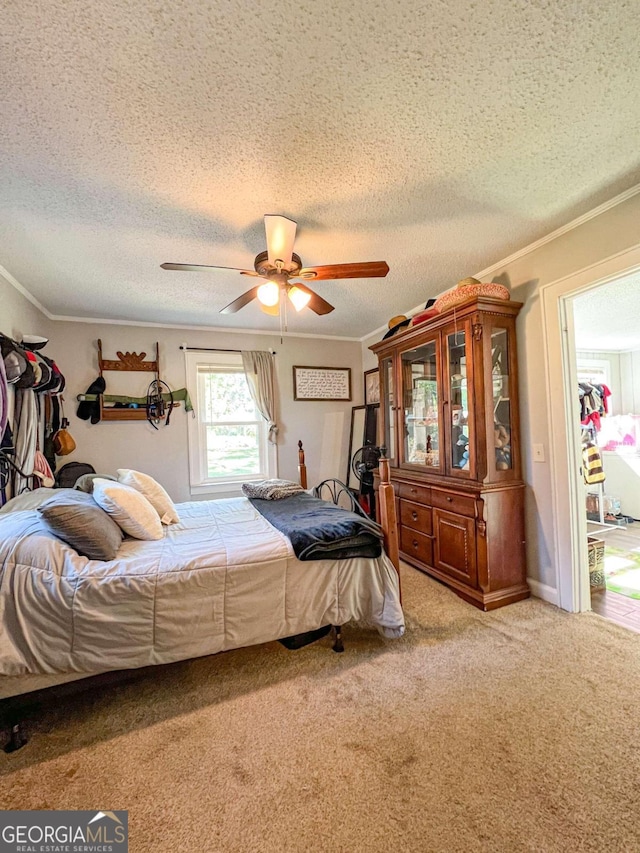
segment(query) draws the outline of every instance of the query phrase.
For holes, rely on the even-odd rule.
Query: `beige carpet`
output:
[[[572,616],[533,599],[484,615],[417,571],[405,569],[403,584],[409,631],[402,641],[385,641],[372,631],[345,630],[346,653],[334,655],[327,640],[293,653],[274,643],[147,672],[140,680],[89,697],[69,699],[32,727],[30,745],[12,757],[0,753],[0,805],[4,808],[129,809],[131,851],[266,851],[443,851],[637,851],[640,844],[640,637],[593,615]]]

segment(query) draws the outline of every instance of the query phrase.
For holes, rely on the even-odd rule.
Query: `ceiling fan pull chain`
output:
[[[288,332],[288,307],[287,303],[288,301],[286,297],[286,292],[284,288],[282,288],[281,302],[284,307],[284,324],[285,332]]]

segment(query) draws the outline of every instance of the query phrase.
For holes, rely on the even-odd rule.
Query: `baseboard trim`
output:
[[[556,606],[559,606],[559,601],[558,590],[532,578],[527,578],[527,582],[531,590],[532,595]]]

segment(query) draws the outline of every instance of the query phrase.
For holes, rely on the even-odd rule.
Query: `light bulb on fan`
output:
[[[279,297],[279,286],[276,282],[268,281],[257,289],[257,297],[262,304],[268,306],[274,306],[278,303]]]
[[[311,294],[304,291],[294,285],[288,289],[288,296],[295,308],[298,312],[305,308],[309,302],[311,297]]]

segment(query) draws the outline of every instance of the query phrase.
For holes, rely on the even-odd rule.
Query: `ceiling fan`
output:
[[[161,268],[168,270],[197,271],[225,269],[249,276],[265,279],[264,283],[255,286],[221,309],[220,313],[227,314],[235,313],[257,297],[263,310],[268,314],[279,315],[281,296],[287,296],[298,312],[307,306],[317,314],[322,315],[333,311],[334,307],[302,282],[291,283],[292,277],[307,280],[322,280],[377,277],[385,277],[390,269],[385,261],[340,264],[310,267],[303,267],[301,259],[293,250],[297,223],[281,215],[264,215],[267,243],[267,251],[259,253],[254,259],[254,270],[246,270],[224,267],[171,263],[162,263]]]

